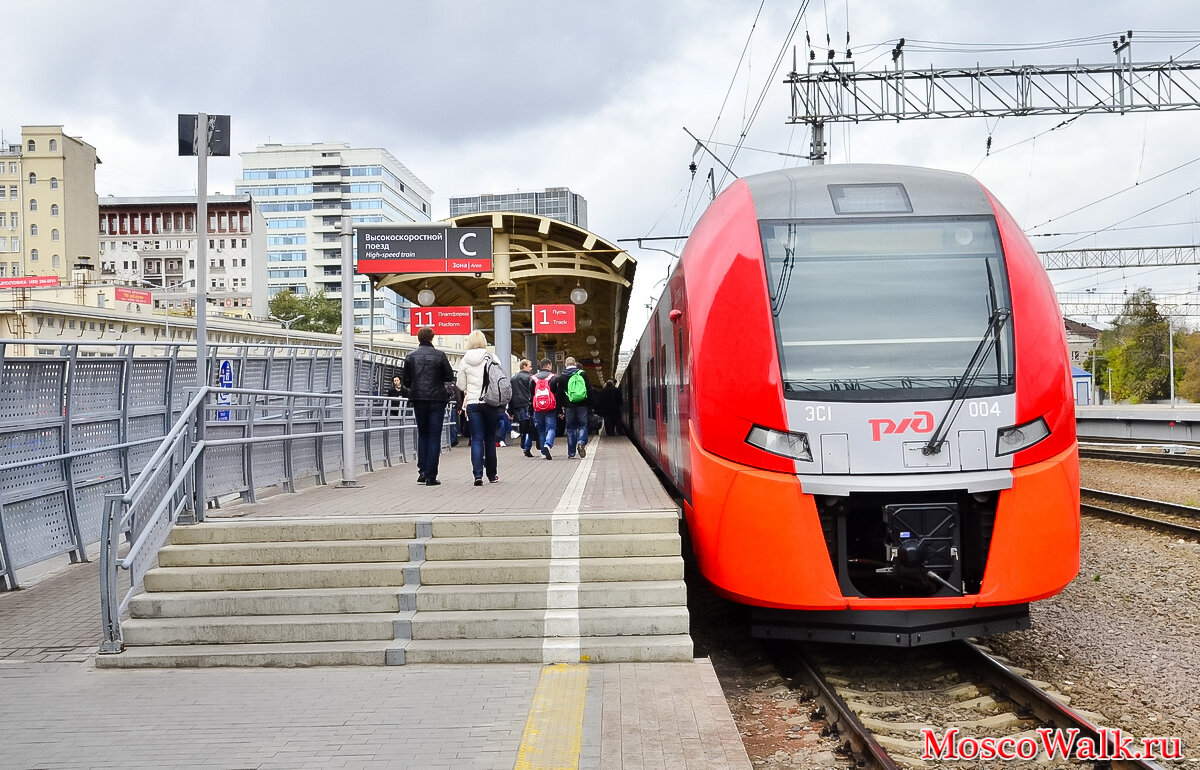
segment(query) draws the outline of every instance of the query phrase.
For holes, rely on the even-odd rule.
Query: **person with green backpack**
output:
[[[585,370],[579,366],[573,357],[567,357],[564,362],[565,368],[558,376],[553,384],[557,402],[564,411],[568,458],[586,457],[590,411],[591,386]]]

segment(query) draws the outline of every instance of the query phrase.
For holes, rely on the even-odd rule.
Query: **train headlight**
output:
[[[768,452],[793,459],[809,462],[813,460],[807,433],[783,432],[762,427],[757,425],[752,427],[746,439],[747,443]]]
[[[1040,417],[1034,420],[1021,425],[1007,427],[998,430],[996,455],[1001,456],[1011,454],[1034,445],[1046,438],[1050,435],[1050,431],[1044,419]]]

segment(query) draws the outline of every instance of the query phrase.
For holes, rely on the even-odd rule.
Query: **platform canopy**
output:
[[[613,377],[628,308],[637,261],[623,249],[588,231],[556,219],[531,214],[507,212],[487,212],[463,215],[444,221],[454,227],[491,227],[493,231],[493,272],[478,274],[382,274],[373,276],[376,287],[387,287],[419,306],[418,293],[427,288],[434,293],[433,307],[468,305],[474,307],[474,328],[483,329],[500,354],[511,352],[519,356],[531,351],[537,359],[561,351],[584,364],[595,364],[603,378]],[[532,309],[533,305],[575,305],[576,329],[574,333],[542,334],[536,338],[537,351],[532,351]],[[506,351],[503,340],[494,340],[497,316],[503,329],[506,307],[511,307],[511,338]],[[572,304],[571,293],[578,287],[586,292],[586,300]]]

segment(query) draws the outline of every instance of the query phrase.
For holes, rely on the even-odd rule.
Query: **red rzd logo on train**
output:
[[[904,418],[898,423],[888,418],[877,418],[868,420],[872,429],[873,441],[879,442],[883,435],[902,434],[907,432],[918,433],[928,433],[933,431],[934,425],[933,415],[927,411],[918,411],[910,418]]]

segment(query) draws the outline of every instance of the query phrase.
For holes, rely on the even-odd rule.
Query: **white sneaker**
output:
[[[507,447],[506,442],[502,441],[499,444],[500,447]]]
[[[520,438],[521,435],[519,431],[515,430],[511,431],[511,437],[512,439],[516,439]]]

